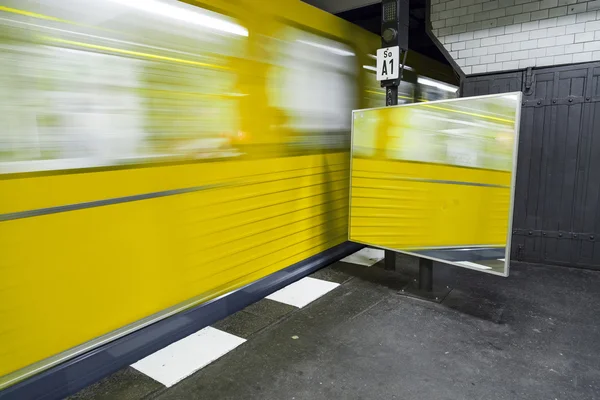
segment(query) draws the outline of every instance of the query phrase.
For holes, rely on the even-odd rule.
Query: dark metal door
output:
[[[515,73],[467,78],[463,84],[463,94],[467,96],[513,91],[517,84],[524,91],[521,121],[511,259],[538,263],[575,266],[600,269],[600,248],[598,244],[600,225],[600,63],[592,63],[558,67],[543,68]],[[487,81],[488,92],[484,94]]]
[[[466,78],[462,83],[462,96],[464,97],[511,92],[522,91],[522,86],[523,72],[514,72],[509,73],[490,75]]]

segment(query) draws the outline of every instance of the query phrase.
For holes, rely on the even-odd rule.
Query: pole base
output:
[[[408,284],[398,292],[401,295],[428,301],[439,303],[441,303],[452,290],[452,288],[445,286],[439,288],[435,287],[431,290],[424,290],[419,288],[419,283],[415,280]]]

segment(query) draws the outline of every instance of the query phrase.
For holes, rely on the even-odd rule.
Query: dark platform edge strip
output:
[[[14,399],[40,399],[47,400],[67,397],[113,373],[183,338],[232,314],[315,271],[361,249],[364,245],[348,242],[343,243],[234,291],[225,296],[210,301],[155,323],[63,363],[5,389],[0,392],[0,400]]]

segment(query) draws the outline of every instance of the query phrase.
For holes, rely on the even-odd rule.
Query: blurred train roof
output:
[[[334,14],[375,34],[379,35],[381,31],[381,1],[365,0],[302,0],[305,2],[319,8]],[[425,25],[427,0],[410,0],[409,44],[409,49],[446,65],[450,65],[441,52],[436,46],[426,32]]]

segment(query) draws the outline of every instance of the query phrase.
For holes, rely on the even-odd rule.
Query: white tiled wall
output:
[[[565,0],[431,0],[431,24],[435,34],[465,74],[470,74],[510,70],[538,66],[556,65],[600,60],[600,0],[587,1]]]

